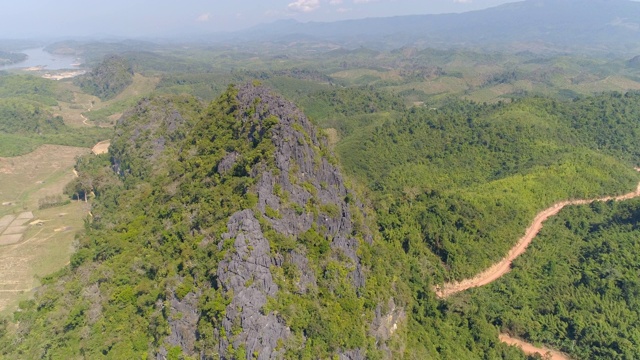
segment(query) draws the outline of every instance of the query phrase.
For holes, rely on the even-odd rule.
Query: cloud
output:
[[[196,18],[197,23],[198,22],[206,22],[210,20],[210,13],[204,13],[200,15]]]
[[[473,2],[473,0],[454,0],[454,3],[464,4],[468,4]]]
[[[329,3],[331,5],[339,5],[343,3],[343,0],[330,0]]]
[[[299,12],[307,13],[312,12],[316,10],[320,7],[320,0],[298,0],[296,1],[288,4],[288,9],[292,11]]]
[[[352,1],[356,4],[363,4],[373,2],[377,0],[354,0]]]

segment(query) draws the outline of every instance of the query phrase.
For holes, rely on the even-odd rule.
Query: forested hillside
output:
[[[94,128],[72,129],[65,125],[61,116],[55,115],[53,111],[60,101],[68,101],[72,95],[68,92],[57,86],[54,82],[33,76],[17,75],[0,75],[0,156],[13,156],[22,154],[32,151],[38,146],[46,143],[51,144],[90,147],[98,141],[103,140],[109,136],[111,130],[107,129]]]
[[[112,99],[133,82],[133,70],[130,64],[125,58],[115,55],[106,56],[102,63],[93,68],[90,72],[77,78],[75,82],[79,86],[86,92],[96,96],[103,100]]]
[[[0,39],[0,207],[0,359],[49,359],[260,360],[283,359],[381,360],[541,360],[548,349],[562,359],[640,359],[640,62],[640,2],[629,0],[500,0],[502,5],[478,11],[419,15],[418,10],[482,8],[480,1],[450,1],[401,9],[403,1],[297,1],[288,3],[265,2],[262,10],[238,1],[215,13],[192,12],[183,2],[170,22],[150,29],[153,22],[165,19],[170,6],[113,6],[115,18],[102,28],[134,33],[172,32],[167,39],[103,37],[57,38],[56,43]],[[387,9],[414,15],[330,22],[287,20],[225,34],[208,31],[251,24],[250,11],[269,16],[303,19],[345,19]],[[68,19],[84,8],[83,18],[52,30],[100,28],[104,12],[66,3],[54,7],[71,9],[51,19]],[[220,17],[232,6],[244,7],[238,16]]]
[[[0,66],[5,65],[16,63],[23,61],[27,59],[27,55],[22,53],[17,53],[4,51],[0,50]]]
[[[626,193],[635,187],[638,178],[633,168],[637,164],[640,148],[635,140],[640,133],[638,100],[640,95],[636,93],[603,95],[564,102],[542,98],[528,98],[509,104],[484,105],[454,100],[437,109],[413,108],[376,126],[368,126],[343,139],[336,147],[346,170],[368,184],[376,198],[375,205],[382,232],[386,239],[402,239],[404,251],[423,258],[428,269],[439,279],[459,279],[471,276],[503,257],[520,236],[538,211],[562,199],[593,197],[597,195]]]
[[[482,318],[473,318],[440,308],[431,289],[430,275],[419,259],[403,253],[398,242],[382,241],[369,210],[358,200],[359,195],[346,187],[323,138],[297,108],[261,87],[245,86],[231,89],[207,107],[189,96],[149,98],[124,115],[118,125],[110,157],[81,158],[77,166],[80,176],[69,192],[91,192],[96,196],[86,230],[69,267],[45,279],[34,300],[23,302],[13,324],[3,326],[2,353],[7,358],[75,357],[110,358],[164,357],[171,359],[194,357],[215,358],[309,358],[377,359],[388,358],[525,358],[517,351],[497,342],[497,332]],[[486,330],[460,327],[461,323],[478,321]]]
[[[640,336],[638,326],[640,306],[638,299],[640,288],[638,276],[640,260],[640,232],[638,228],[640,217],[640,201],[634,200],[622,203],[610,202],[568,208],[549,221],[525,255],[516,261],[513,272],[500,281],[461,297],[472,302],[473,307],[482,308],[488,319],[503,331],[533,341],[552,345],[580,359],[635,359],[640,357]]]
[[[635,92],[582,96],[562,86],[568,82],[582,84],[576,74],[594,63],[557,70],[567,59],[541,59],[518,54],[523,67],[469,76],[463,66],[487,66],[495,61],[508,63],[512,57],[411,49],[388,53],[360,49],[327,55],[316,69],[298,59],[261,63],[248,54],[223,54],[215,61],[240,67],[258,63],[255,70],[211,71],[201,58],[164,63],[164,55],[128,53],[127,59],[110,58],[77,84],[107,100],[126,88],[134,67],[150,74],[183,65],[196,69],[196,73],[164,73],[145,90],[154,92],[123,113],[114,131],[94,128],[70,129],[55,114],[61,103],[79,100],[77,88],[29,76],[0,75],[0,151],[10,155],[45,142],[89,145],[111,137],[110,155],[82,157],[77,164],[78,177],[65,189],[70,198],[91,201],[91,212],[69,267],[47,278],[33,300],[24,301],[12,320],[4,324],[0,350],[6,358],[217,358],[258,358],[425,359],[524,359],[522,352],[498,342],[499,331],[551,345],[580,356],[605,356],[606,351],[629,352],[610,344],[621,338],[633,342],[625,333],[600,346],[580,335],[558,333],[554,342],[545,328],[533,334],[522,330],[537,323],[536,313],[526,318],[507,307],[486,311],[485,296],[463,295],[445,300],[437,299],[432,289],[441,282],[473,276],[504,256],[539,211],[560,200],[626,193],[637,186],[639,94]],[[93,110],[91,116],[118,115],[135,100],[123,99]],[[300,109],[264,87],[245,85],[227,88],[227,84],[256,78],[298,104]],[[511,89],[485,103],[464,100],[466,93],[477,99],[502,86]],[[534,97],[517,89],[527,82],[547,89]],[[461,97],[446,96],[454,87]],[[442,90],[425,87],[443,83]],[[566,344],[580,342],[575,349]]]

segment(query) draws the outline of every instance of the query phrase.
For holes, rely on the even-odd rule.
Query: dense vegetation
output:
[[[59,88],[54,82],[32,76],[16,75],[5,75],[0,77],[0,156],[12,156],[21,155],[32,151],[38,146],[44,144],[51,144],[89,147],[99,141],[109,137],[111,130],[107,129],[94,128],[72,129],[65,125],[63,120],[60,116],[54,115],[51,109],[58,105],[58,101],[66,101],[71,97],[70,93]]]
[[[382,233],[389,239],[402,239],[405,251],[424,258],[429,269],[440,279],[458,279],[471,276],[502,257],[520,236],[536,212],[561,199],[590,197],[598,195],[628,192],[636,186],[637,176],[633,170],[640,148],[635,139],[640,130],[637,122],[639,93],[611,94],[565,102],[541,98],[524,99],[510,104],[483,105],[462,101],[451,101],[436,109],[412,108],[395,120],[389,120],[377,126],[364,128],[343,140],[338,147],[345,169],[367,183],[377,197],[376,207]]]
[[[125,111],[112,136],[102,129],[68,129],[52,111],[59,101],[70,101],[71,93],[49,81],[30,76],[0,76],[0,155],[16,155],[45,142],[85,146],[112,137],[111,154],[78,159],[79,177],[66,187],[67,196],[92,202],[92,211],[69,267],[43,280],[44,286],[0,330],[0,353],[7,358],[147,358],[159,352],[172,359],[226,352],[229,357],[252,358],[245,348],[232,342],[242,331],[238,323],[228,332],[223,325],[232,294],[221,286],[216,269],[234,252],[229,241],[222,241],[230,216],[245,208],[254,211],[270,244],[274,279],[279,289],[260,312],[273,313],[291,329],[292,338],[281,346],[287,358],[328,358],[342,351],[361,349],[368,358],[525,359],[521,353],[498,342],[498,331],[553,345],[582,358],[637,357],[632,272],[610,258],[616,255],[633,262],[631,234],[636,205],[593,205],[589,211],[568,209],[552,228],[546,229],[540,240],[573,250],[562,255],[555,245],[544,253],[545,262],[521,259],[512,280],[446,301],[436,299],[432,285],[473,275],[503,256],[527,227],[536,212],[558,200],[628,192],[637,184],[640,93],[605,93],[587,97],[592,85],[618,75],[632,86],[640,79],[631,62],[537,56],[526,52],[513,55],[405,48],[386,53],[363,48],[321,54],[276,50],[268,56],[224,49],[193,48],[179,56],[145,43],[82,46],[95,63],[110,49],[127,50],[121,57],[108,57],[89,74],[76,82],[86,91],[109,100],[129,85],[134,70],[162,78],[154,94],[126,111],[135,101],[127,98],[92,111],[92,120]],[[278,207],[257,204],[257,174],[274,169],[274,139],[269,137],[281,120],[260,113],[260,99],[242,110],[227,84],[256,78],[297,103],[318,126],[329,128],[341,168],[352,180],[345,200],[353,214],[354,235],[360,243],[357,254],[365,270],[366,284],[359,288],[349,281],[353,268],[347,256],[331,248],[322,225],[296,237],[278,235],[271,223],[287,218],[287,212],[332,218],[341,215],[341,206],[318,202],[317,194],[333,187],[325,182],[299,181],[304,174],[289,173],[312,196],[308,203],[296,204],[292,193],[274,185]],[[183,304],[195,299],[197,336],[192,350],[166,342],[176,331],[175,323],[189,318]],[[371,328],[377,315],[391,314],[399,329],[387,340]],[[323,143],[306,155],[316,164],[337,163]],[[297,129],[300,138],[288,141],[302,147],[314,134],[309,129]],[[547,240],[563,224],[577,235]],[[238,119],[265,115],[260,121],[241,124]],[[309,271],[302,271],[296,262],[306,258]],[[557,293],[552,309],[544,294]],[[317,282],[317,288],[300,286],[310,278]],[[234,166],[220,171],[231,153]],[[542,282],[534,297],[529,284]],[[564,295],[561,286],[578,288]],[[621,235],[621,241],[599,241]],[[619,314],[630,321],[614,320]]]
[[[77,78],[75,82],[86,92],[96,96],[103,100],[112,99],[133,82],[133,69],[126,59],[116,55],[106,56],[104,60],[90,72]]]
[[[549,219],[539,235],[525,254],[514,263],[514,270],[500,281],[461,297],[472,302],[472,307],[482,308],[488,319],[503,331],[534,341],[552,345],[580,359],[637,359],[640,355],[640,334],[637,325],[640,320],[640,281],[637,276],[640,269],[640,231],[637,224],[640,219],[640,201],[633,200],[622,203],[594,203],[589,206],[576,206],[565,209],[556,217]]]
[[[107,156],[83,158],[78,163],[79,179],[68,188],[72,195],[95,194],[92,216],[69,267],[43,280],[45,284],[34,300],[23,302],[16,316],[17,328],[7,327],[0,347],[5,357],[50,357],[133,358],[146,357],[165,345],[164,339],[170,333],[170,323],[182,315],[169,310],[175,299],[186,299],[198,293],[200,318],[197,327],[201,336],[195,346],[198,351],[213,357],[221,338],[217,335],[232,295],[216,284],[216,269],[227,253],[228,242],[219,242],[229,216],[242,209],[256,207],[256,196],[249,190],[256,184],[250,168],[268,170],[273,159],[273,145],[264,126],[278,126],[275,119],[260,125],[236,121],[239,107],[233,99],[234,89],[206,108],[188,97],[158,98],[144,102],[121,121],[112,154],[119,162],[112,164]],[[402,328],[389,343],[391,353],[409,358],[441,357],[446,358],[469,358],[481,353],[490,358],[519,359],[521,355],[496,341],[496,330],[489,327],[481,333],[459,329],[460,324],[475,321],[461,314],[440,311],[427,275],[417,261],[396,250],[396,244],[379,242],[379,237],[374,234],[375,247],[360,243],[359,256],[367,270],[366,286],[355,292],[349,276],[349,259],[332,249],[321,234],[326,230],[314,227],[296,241],[272,230],[268,218],[279,219],[279,211],[266,207],[262,224],[276,257],[285,259],[281,269],[271,267],[281,291],[269,303],[265,311],[278,311],[294,335],[285,345],[287,358],[327,358],[341,349],[361,348],[371,359],[380,356],[369,329],[375,310],[391,311],[385,300],[393,294]],[[301,272],[291,262],[292,252],[305,254],[314,279],[318,279],[317,290],[300,291]],[[224,157],[225,149],[232,149],[243,158],[233,171],[212,173]],[[310,214],[340,215],[331,205],[315,205],[312,200],[305,209],[287,204],[285,193],[279,190],[285,205]],[[241,346],[227,349],[228,357],[251,358]],[[310,182],[299,185],[313,193],[324,190]],[[168,358],[178,358],[182,351],[179,347],[168,348]],[[366,226],[363,222],[354,232],[359,237]],[[353,217],[359,211],[351,199]],[[144,146],[159,143],[166,145],[162,148]],[[113,165],[119,169],[120,177],[111,171]],[[300,141],[309,135],[302,131]]]

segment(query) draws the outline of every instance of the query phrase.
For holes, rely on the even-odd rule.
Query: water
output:
[[[0,66],[0,70],[18,69],[25,68],[42,66],[46,70],[52,70],[75,69],[79,68],[76,64],[80,62],[78,58],[74,56],[52,54],[46,51],[42,48],[37,48],[35,49],[31,49],[20,51],[28,56],[27,60],[18,63],[2,66]]]

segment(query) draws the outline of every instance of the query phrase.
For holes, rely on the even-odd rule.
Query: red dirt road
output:
[[[534,346],[519,339],[513,338],[506,334],[500,334],[499,339],[503,342],[509,345],[513,345],[517,346],[521,348],[525,354],[529,355],[533,355],[537,353],[541,355],[546,359],[555,360],[571,360],[568,356],[560,352],[551,349],[545,348],[539,348]]]
[[[577,205],[588,204],[597,201],[607,201],[612,200],[619,201],[631,199],[640,196],[640,183],[635,192],[633,192],[615,197],[611,196],[593,199],[573,200],[560,202],[544,210],[537,214],[529,228],[527,228],[525,234],[509,252],[506,257],[486,270],[472,278],[463,280],[459,282],[446,283],[441,287],[434,287],[437,297],[444,298],[452,295],[470,288],[484,286],[498,279],[510,271],[513,260],[526,251],[527,247],[540,231],[544,222],[550,217],[557,214],[564,207],[570,205]]]

